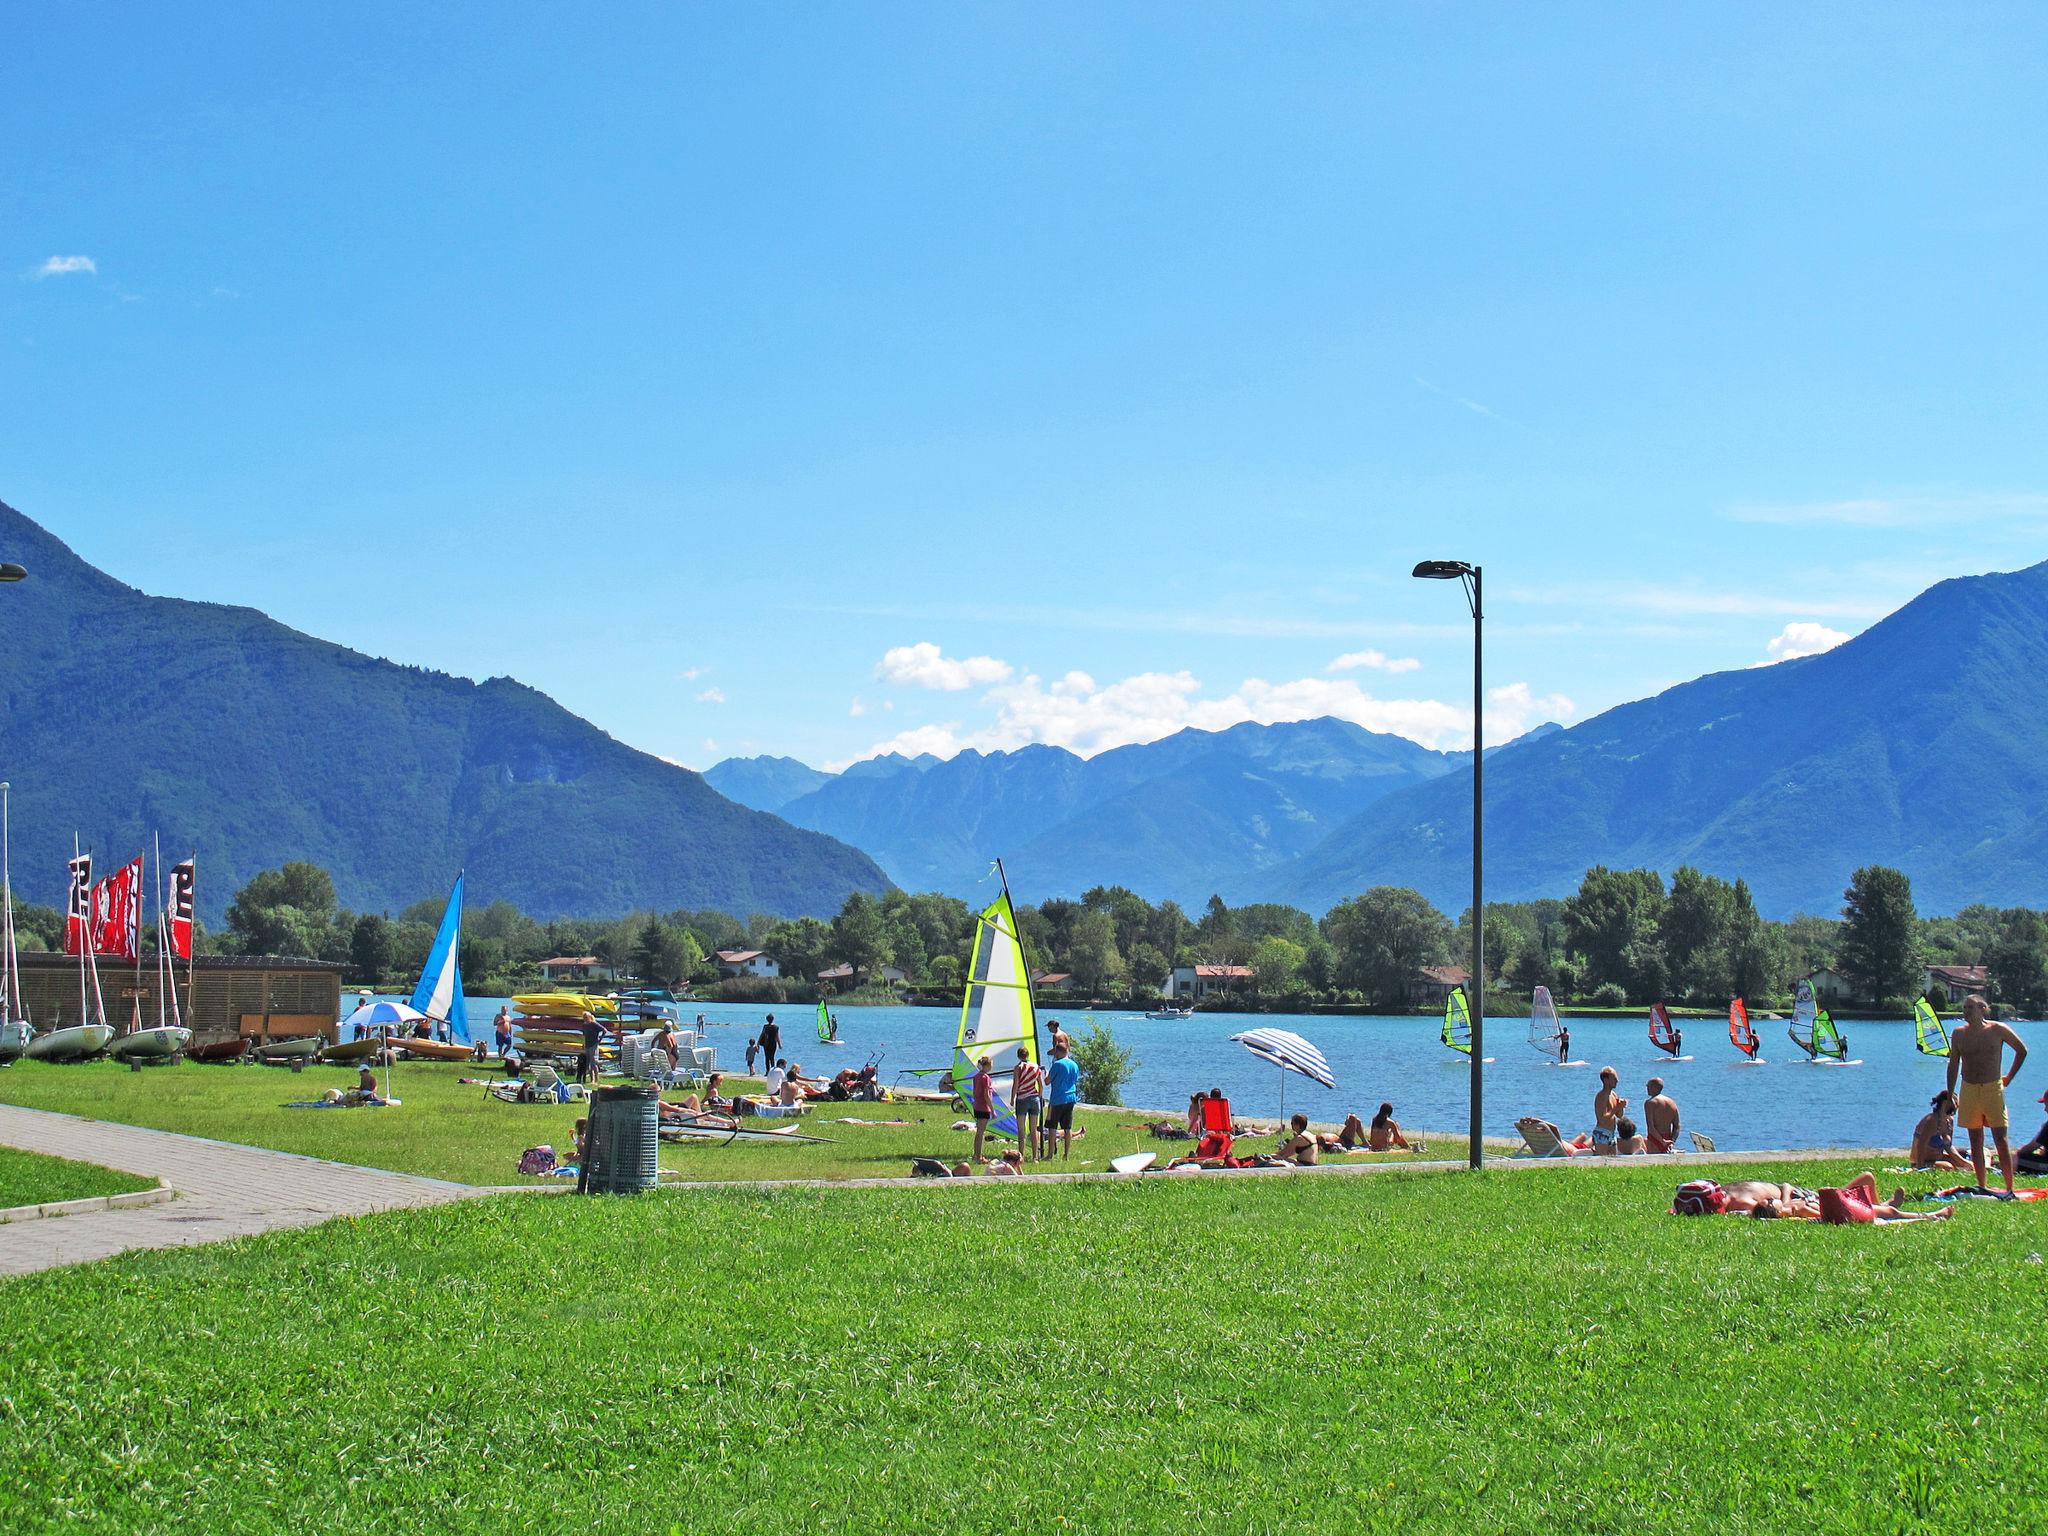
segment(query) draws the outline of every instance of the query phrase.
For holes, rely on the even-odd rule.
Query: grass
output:
[[[155,1187],[156,1181],[85,1163],[0,1147],[0,1209],[121,1194]]]
[[[2037,1344],[2048,1209],[1983,1203],[1944,1224],[1874,1230],[1667,1217],[1670,1171],[1607,1168],[1335,1178],[1191,1178],[1095,1184],[666,1193],[637,1200],[486,1199],[0,1283],[0,1310],[22,1320],[0,1360],[0,1527],[12,1532],[178,1528],[253,1531],[853,1530],[1862,1532],[2019,1528],[2048,1502],[2048,1393]],[[1816,1184],[1842,1171],[1808,1162],[1781,1171]]]
[[[300,1073],[258,1066],[204,1066],[188,1063],[136,1072],[110,1062],[62,1065],[26,1061],[0,1076],[0,1101],[469,1183],[489,1185],[558,1182],[520,1179],[515,1167],[525,1147],[548,1142],[567,1162],[580,1107],[504,1104],[457,1080],[478,1070],[461,1064],[402,1064],[393,1089],[403,1103],[393,1109],[287,1110],[286,1101],[318,1099],[328,1087],[354,1086],[354,1069],[312,1066]],[[913,1155],[958,1159],[971,1150],[971,1135],[949,1130],[960,1116],[943,1105],[903,1104],[819,1104],[805,1117],[801,1130],[832,1139],[832,1145],[663,1145],[661,1167],[689,1180],[907,1176]],[[1082,1112],[1078,1122],[1090,1133],[1076,1145],[1071,1166],[1103,1170],[1112,1156],[1133,1150],[1186,1151],[1186,1145],[1155,1140],[1141,1128],[1139,1111]],[[855,1126],[838,1123],[845,1118],[909,1120],[908,1127]]]

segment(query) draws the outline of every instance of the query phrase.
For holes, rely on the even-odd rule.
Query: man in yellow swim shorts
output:
[[[1953,1094],[1961,1078],[1957,1123],[1969,1133],[1972,1162],[1979,1189],[1986,1188],[1985,1130],[1992,1132],[2007,1193],[2014,1188],[2014,1162],[2008,1141],[2008,1121],[2003,1089],[2017,1076],[2028,1049],[2017,1033],[2004,1023],[1989,1019],[1983,998],[1972,996],[1963,1003],[1964,1022],[1951,1034],[1947,1085]],[[2004,1048],[2009,1045],[2014,1053],[2011,1069],[2002,1073]]]

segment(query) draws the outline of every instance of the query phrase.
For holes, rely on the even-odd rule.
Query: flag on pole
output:
[[[172,889],[169,925],[171,953],[179,958],[190,959],[192,955],[192,938],[194,903],[195,860],[189,858],[174,867],[171,873]]]
[[[79,855],[69,862],[70,879],[65,936],[65,954],[75,956],[84,955],[89,947],[92,858],[88,853]]]

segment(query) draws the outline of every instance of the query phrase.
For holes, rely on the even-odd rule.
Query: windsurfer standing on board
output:
[[[2027,1055],[2027,1046],[2010,1026],[1988,1018],[1983,998],[1971,995],[1963,1004],[1964,1021],[1951,1035],[1946,1086],[1954,1094],[1960,1074],[1959,1123],[1969,1134],[1973,1169],[1979,1190],[1987,1187],[1984,1130],[1992,1131],[2007,1194],[2014,1189],[2014,1161],[2009,1145],[2004,1090],[2016,1077]],[[2014,1052],[2011,1070],[2001,1074],[2004,1047],[2010,1045]]]
[[[1568,1064],[1570,1052],[1570,1038],[1569,1029],[1561,1023],[1558,1038],[1558,1060],[1560,1066]]]

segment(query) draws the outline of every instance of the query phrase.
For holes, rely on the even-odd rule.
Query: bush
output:
[[[706,1000],[722,1003],[757,1004],[778,1004],[790,1001],[790,990],[784,979],[753,976],[741,976],[725,979],[709,990]]]
[[[1595,989],[1588,1000],[1592,1006],[1606,1008],[1621,1008],[1627,1006],[1628,998],[1624,988],[1618,983],[1610,981],[1601,984]]]
[[[1091,1019],[1086,1034],[1072,1040],[1073,1054],[1080,1073],[1078,1088],[1081,1101],[1094,1104],[1121,1105],[1121,1088],[1135,1070],[1139,1062],[1132,1052],[1116,1043],[1110,1030]]]

